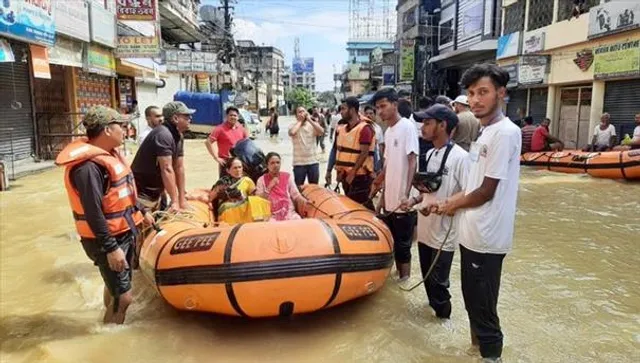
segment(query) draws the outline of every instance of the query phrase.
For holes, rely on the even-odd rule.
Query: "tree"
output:
[[[286,102],[290,104],[293,111],[298,107],[301,106],[307,109],[313,106],[315,101],[314,97],[310,91],[304,88],[300,87],[296,87],[288,91],[285,97]]]
[[[321,107],[330,108],[334,108],[337,104],[334,92],[332,91],[323,91],[318,97],[318,103],[319,101]]]

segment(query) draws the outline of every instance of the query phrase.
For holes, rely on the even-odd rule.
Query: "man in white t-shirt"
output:
[[[402,209],[407,210],[417,204],[424,205],[418,216],[418,248],[422,278],[426,278],[431,265],[435,265],[424,285],[429,302],[437,317],[444,319],[450,318],[451,312],[451,296],[449,292],[449,276],[455,249],[458,242],[458,228],[452,217],[434,214],[427,206],[438,200],[444,200],[460,192],[463,188],[463,182],[466,177],[466,167],[468,159],[468,154],[462,147],[450,140],[449,136],[459,123],[457,115],[448,107],[437,103],[423,112],[414,113],[414,119],[423,122],[421,133],[424,139],[433,143],[433,148],[426,153],[426,172],[421,174],[418,180],[414,181],[414,185],[422,194],[411,199]]]
[[[466,89],[471,110],[480,122],[482,128],[477,140],[470,146],[468,175],[464,184],[464,191],[439,205],[437,212],[452,216],[459,211],[459,241],[461,253],[461,282],[463,295],[470,322],[472,344],[478,345],[484,362],[501,361],[503,337],[497,312],[497,307],[503,259],[512,248],[520,168],[521,129],[501,113],[501,105],[504,99],[509,75],[504,69],[492,64],[478,64],[468,69],[462,76],[461,85]]]
[[[598,152],[610,150],[615,145],[617,136],[615,128],[610,122],[610,113],[604,113],[601,117],[601,121],[599,125],[595,127],[591,144],[585,147],[584,151],[594,151]]]
[[[378,186],[384,182],[384,187],[377,211],[387,210],[384,218],[392,234],[394,241],[394,256],[400,281],[405,281],[410,277],[411,247],[412,239],[416,221],[416,213],[401,210],[401,204],[408,201],[412,188],[412,181],[417,168],[417,156],[419,152],[418,138],[414,124],[406,118],[400,116],[398,112],[398,96],[394,88],[383,88],[373,96],[372,101],[376,105],[377,114],[388,126],[384,136],[385,144],[384,156],[385,162],[383,169],[376,180]],[[376,186],[372,184],[372,190],[377,190]],[[388,179],[384,175],[389,175]]]
[[[293,167],[294,179],[297,186],[301,187],[307,179],[309,184],[318,184],[319,178],[319,162],[316,155],[317,145],[317,137],[324,134],[324,129],[320,126],[318,122],[312,119],[307,111],[301,106],[296,109],[296,122],[289,126],[288,133],[292,140],[293,148]]]

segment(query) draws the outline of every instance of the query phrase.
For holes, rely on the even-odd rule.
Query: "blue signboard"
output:
[[[53,46],[55,41],[55,27],[52,2],[51,0],[30,1],[20,0],[2,0],[0,3],[0,34],[4,33],[8,35],[16,37],[28,42],[39,43],[44,45]]]
[[[293,72],[297,74],[306,73],[310,73],[314,72],[314,58],[294,58],[292,62],[292,68]]]

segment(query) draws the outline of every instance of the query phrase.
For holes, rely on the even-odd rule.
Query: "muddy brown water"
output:
[[[434,317],[421,287],[408,294],[399,290],[391,279],[379,293],[323,312],[286,319],[246,320],[202,314],[178,312],[165,303],[140,273],[134,276],[135,301],[123,326],[103,326],[100,322],[103,312],[101,301],[102,284],[98,271],[88,260],[75,237],[72,220],[62,182],[63,171],[58,169],[17,180],[10,191],[0,194],[0,362],[328,362],[474,362],[479,358],[469,353],[468,322],[461,295],[458,254],[452,271],[453,312],[451,321],[441,322]],[[499,308],[505,339],[504,362],[640,362],[640,184],[596,179],[579,175],[556,174],[522,168],[514,251],[505,259]],[[215,179],[217,167],[207,153],[201,139],[186,142],[187,188],[209,187]],[[285,169],[290,168],[291,150],[284,122],[279,141],[257,138],[264,151],[281,151]],[[418,267],[414,262],[412,281],[417,281]]]

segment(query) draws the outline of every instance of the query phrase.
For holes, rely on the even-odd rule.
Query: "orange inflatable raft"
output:
[[[617,151],[601,152],[585,152],[577,150],[566,150],[558,152],[531,152],[523,154],[520,161],[521,165],[532,166],[558,172],[571,173],[586,173],[594,177],[617,179],[640,179],[640,150]]]
[[[258,222],[246,224],[213,226],[208,204],[191,201],[191,205],[195,210],[195,220],[167,222],[145,239],[140,254],[140,266],[144,274],[152,280],[163,298],[176,309],[207,312],[246,317],[285,316],[310,312],[331,307],[377,291],[383,286],[393,262],[391,234],[386,225],[367,209],[345,197],[315,185],[307,185],[301,193],[311,202],[296,208],[306,219],[294,221],[272,222]]]

